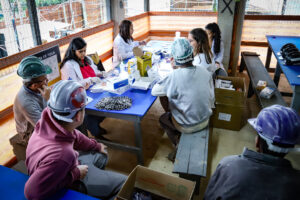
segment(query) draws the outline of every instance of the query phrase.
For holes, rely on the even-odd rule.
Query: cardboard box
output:
[[[245,121],[243,115],[244,117],[244,108],[246,107],[240,106],[236,106],[221,104],[216,104],[216,108],[214,109],[213,114],[211,118],[212,123],[214,128],[220,128],[232,130],[239,131],[244,124]]]
[[[138,188],[160,196],[174,200],[188,200],[192,199],[192,195],[195,187],[195,183],[191,181],[161,173],[138,165],[130,174],[127,179],[125,183],[119,192],[117,196],[117,200],[131,200],[132,198],[134,188]]]
[[[228,80],[232,81],[233,86],[235,89],[240,88],[241,90],[242,91],[232,90],[228,90],[219,88],[215,88],[215,102],[218,104],[222,104],[238,106],[244,106],[246,99],[246,91],[245,80],[244,78],[236,77],[226,77],[218,76],[217,79]]]
[[[213,114],[211,118],[212,123],[213,127],[239,131],[244,124],[245,120],[244,119],[244,114],[246,98],[246,92],[245,79],[238,77],[226,77],[218,76],[217,79],[227,80],[231,81],[235,89],[240,88],[239,90],[228,90],[219,88],[215,88],[215,102],[216,107],[213,111]]]

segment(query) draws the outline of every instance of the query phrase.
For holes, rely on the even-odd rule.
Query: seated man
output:
[[[212,78],[210,73],[204,68],[196,67],[192,65],[193,57],[193,50],[187,39],[180,38],[174,41],[171,48],[171,56],[172,66],[174,69],[172,73],[155,85],[152,90],[152,95],[157,96],[167,96],[169,107],[169,112],[166,105],[163,104],[166,113],[161,116],[159,120],[161,125],[165,130],[167,134],[174,146],[175,150],[169,154],[168,158],[172,161],[174,161],[176,153],[176,148],[180,138],[181,133],[191,133],[199,131],[208,125],[209,118],[212,113],[211,106],[213,104],[214,96],[208,89],[210,85],[209,84]]]
[[[262,110],[259,114],[257,118],[248,120],[249,124],[257,131],[256,142],[257,152],[249,150],[246,147],[241,155],[229,156],[222,159],[210,180],[207,187],[204,199],[263,199],[298,199],[300,195],[300,171],[294,169],[289,161],[283,158],[287,153],[294,150],[293,147],[299,142],[300,130],[300,117],[295,111],[290,108],[277,105],[273,105]]]
[[[43,199],[52,195],[60,189],[64,187],[72,186],[75,182],[80,182],[86,190],[87,194],[104,199],[114,199],[126,179],[126,176],[112,172],[103,170],[107,161],[106,146],[93,139],[90,139],[74,128],[82,124],[84,118],[86,102],[87,99],[85,90],[82,85],[75,81],[67,80],[62,80],[56,84],[51,93],[47,109],[46,107],[42,113],[41,119],[37,124],[35,129],[29,141],[26,153],[26,163],[30,177],[25,186],[25,196],[29,199]],[[79,156],[76,150],[85,151],[89,151],[92,153],[86,153]]]
[[[36,57],[32,56],[28,56],[22,60],[18,68],[17,73],[23,80],[23,85],[19,91],[15,99],[13,108],[16,125],[18,136],[14,137],[14,140],[11,140],[12,145],[19,144],[25,148],[17,156],[18,159],[25,160],[25,151],[29,138],[31,135],[37,122],[40,118],[42,111],[46,107],[46,103],[49,98],[50,90],[47,86],[48,82],[47,75],[52,72],[51,68],[45,65]]]

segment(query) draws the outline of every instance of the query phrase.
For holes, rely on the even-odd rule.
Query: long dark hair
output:
[[[192,36],[195,41],[196,39],[197,45],[195,50],[194,50],[196,54],[203,53],[205,54],[205,58],[207,63],[209,64],[212,63],[212,58],[213,56],[210,48],[209,45],[207,33],[201,28],[196,28],[192,30],[191,29],[190,33]]]
[[[128,40],[133,40],[132,36],[130,34],[130,27],[132,26],[132,22],[128,20],[123,20],[119,26],[119,33],[120,35],[127,44],[130,41]]]
[[[218,25],[215,23],[210,23],[206,25],[205,29],[206,29],[210,31],[211,31],[212,35],[212,39],[214,40],[214,45],[213,50],[215,53],[216,54],[220,52],[221,38],[221,32]]]
[[[91,64],[89,59],[85,56],[84,61],[84,63],[76,56],[75,51],[83,48],[88,45],[87,44],[84,40],[84,39],[80,37],[75,37],[77,38],[73,38],[66,52],[63,60],[60,66],[60,68],[63,68],[64,64],[69,60],[74,60],[81,66],[83,66],[89,64],[89,65]]]

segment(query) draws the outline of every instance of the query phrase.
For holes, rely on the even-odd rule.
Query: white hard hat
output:
[[[53,115],[59,120],[61,120],[67,122],[73,122],[72,118],[74,117],[77,112],[85,107],[87,98],[86,96],[86,92],[82,85],[75,81],[69,80],[62,80],[55,84],[55,85],[51,92],[49,101],[48,102],[48,106],[52,111]]]

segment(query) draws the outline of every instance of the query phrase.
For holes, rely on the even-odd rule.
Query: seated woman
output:
[[[72,40],[66,52],[63,60],[61,64],[61,80],[74,80],[80,82],[87,90],[92,83],[98,83],[102,81],[99,77],[103,76],[105,72],[99,71],[93,61],[90,57],[86,56],[86,52],[87,44],[81,37],[77,37]],[[91,116],[86,114],[83,125],[80,128],[82,132],[87,132],[83,129],[88,129],[92,135],[99,139],[108,140],[102,136],[107,131],[98,125],[104,120],[104,117],[99,117]]]
[[[217,69],[215,73],[216,76],[220,75],[221,76],[228,76],[226,71],[222,63],[224,55],[224,45],[221,39],[221,32],[218,25],[215,23],[208,23],[205,28],[208,35],[209,41],[213,55],[214,60],[216,64]]]
[[[167,112],[162,115],[159,120],[161,125],[165,130],[175,148],[173,152],[169,154],[168,158],[174,162],[176,149],[181,133],[189,133],[196,132],[204,128],[208,125],[209,118],[212,113],[211,106],[211,102],[214,97],[207,88],[209,88],[209,84],[212,78],[211,74],[205,69],[201,67],[196,67],[192,65],[193,57],[193,50],[187,39],[181,38],[175,40],[171,48],[171,63],[174,69],[172,73],[155,85],[152,90],[152,95],[157,96],[167,96],[168,98],[170,112]]]
[[[115,39],[113,45],[113,67],[115,67],[120,64],[121,61],[125,59],[130,58],[134,56],[133,52],[133,48],[138,46],[140,45],[144,45],[147,43],[144,41],[133,41],[133,39],[132,35],[134,31],[132,22],[128,20],[123,20],[119,26],[119,33]]]
[[[193,48],[193,52],[194,58],[193,65],[196,66],[203,67],[213,74],[217,68],[216,69],[215,62],[213,59],[213,55],[210,49],[209,44],[208,37],[206,33],[203,29],[199,28],[194,28],[196,29],[191,30],[189,34],[188,35],[188,39],[190,43]]]
[[[207,33],[202,29],[200,28],[196,28],[192,30],[191,30],[189,34],[188,35],[188,39],[190,43],[193,48],[193,52],[194,58],[193,65],[197,67],[205,68],[206,69],[213,75],[217,69],[215,63],[213,59],[213,55],[210,49],[209,44]],[[209,85],[211,96],[214,96],[214,89],[213,80],[212,78],[209,84]],[[211,108],[214,108],[214,99],[212,99],[211,104]]]

